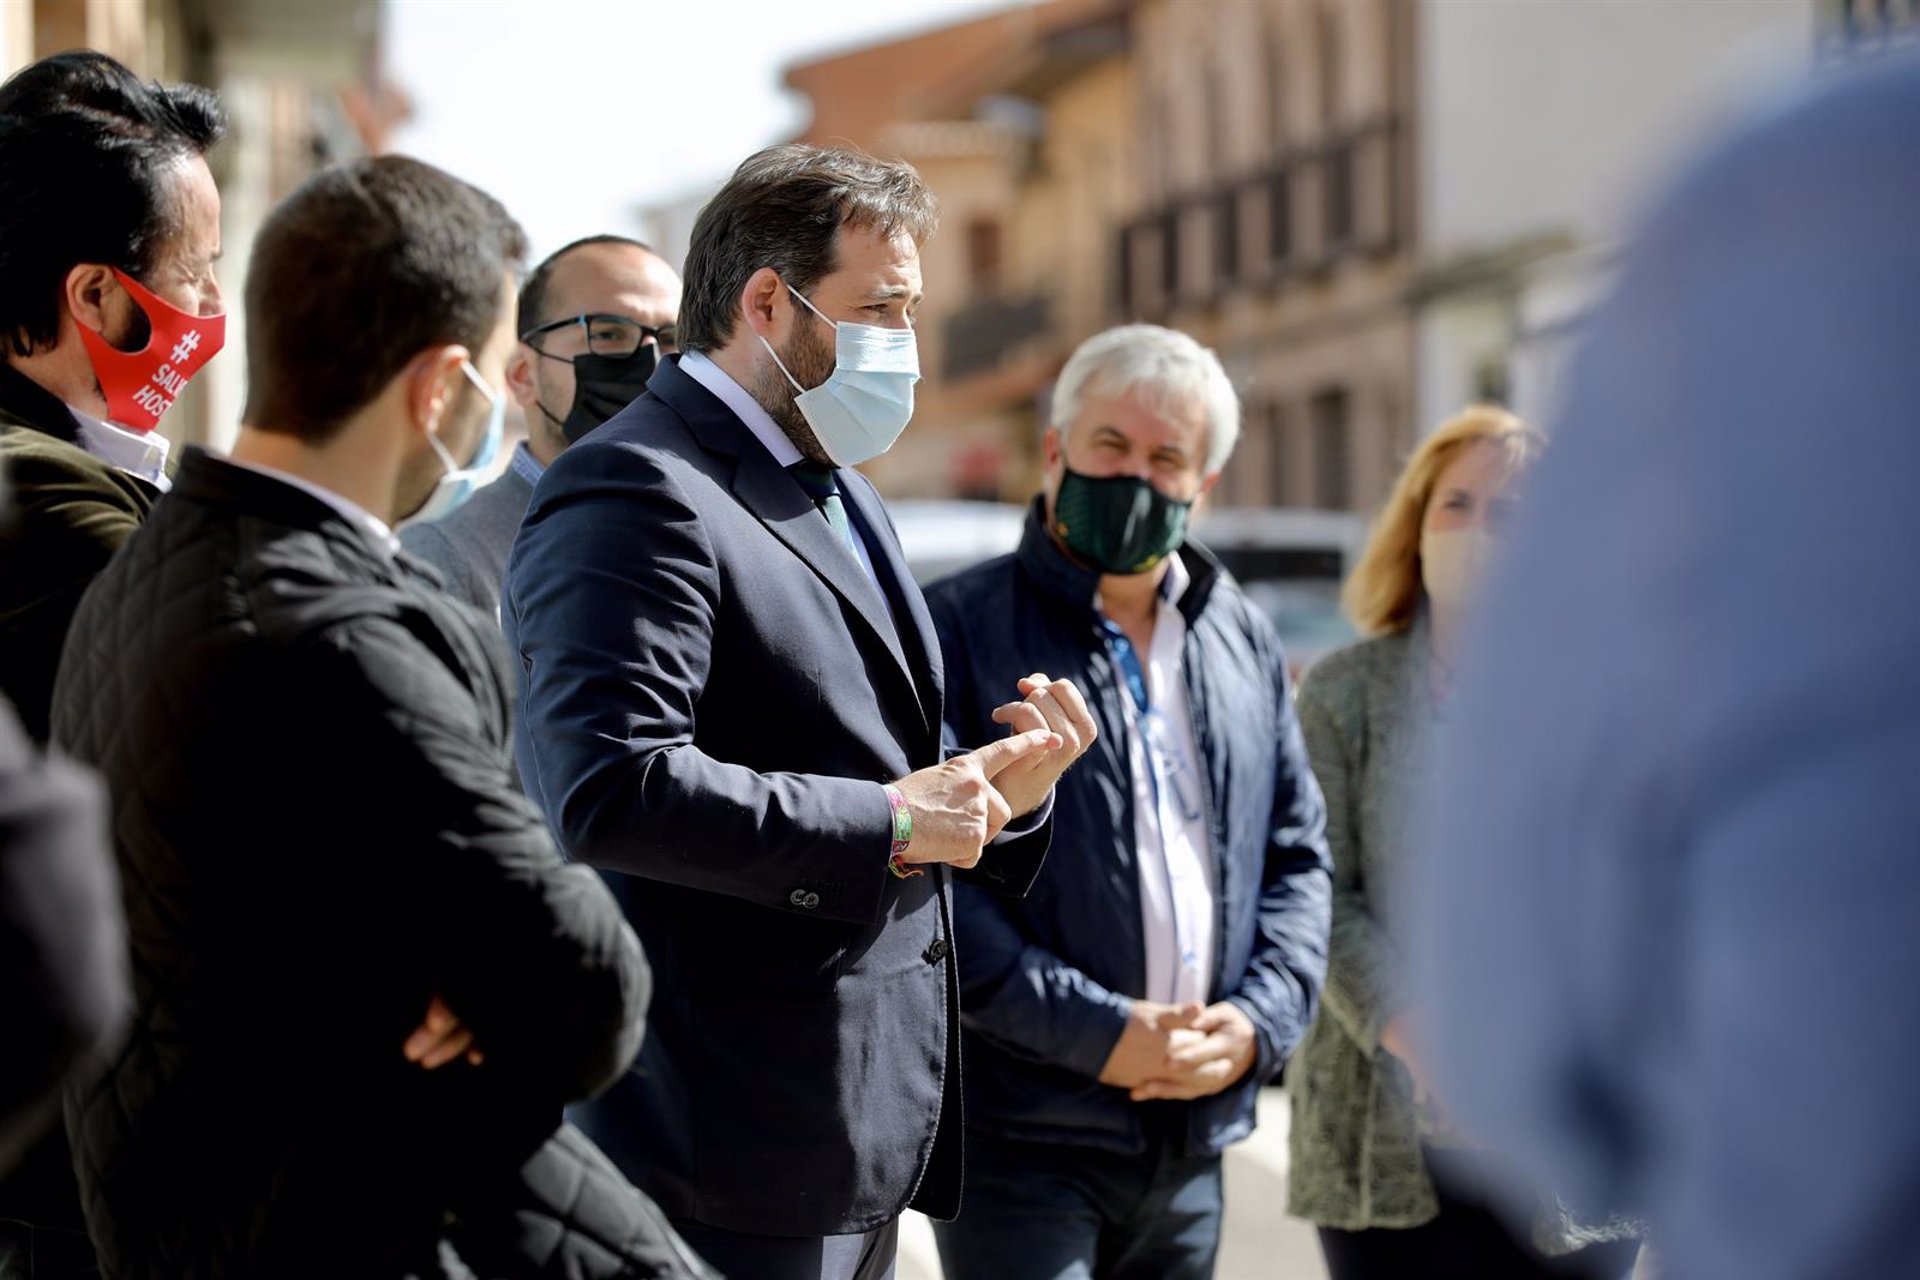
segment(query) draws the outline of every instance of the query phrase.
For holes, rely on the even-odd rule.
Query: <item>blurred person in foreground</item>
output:
[[[1804,1280],[1920,1274],[1920,998],[1920,593],[1913,589],[1920,538],[1920,380],[1913,347],[1919,327],[1920,63],[1905,55],[1780,101],[1686,168],[1645,216],[1572,366],[1554,449],[1534,475],[1516,537],[1471,634],[1425,841],[1424,922],[1413,958],[1433,1013],[1426,1054],[1461,1123],[1528,1160],[1579,1201],[1645,1205],[1666,1274],[1691,1280]]]
[[[649,1205],[579,1133],[560,1127],[561,1108],[615,1079],[638,1048],[648,975],[636,941],[592,872],[565,866],[511,778],[508,750],[510,672],[492,622],[444,595],[396,545],[393,523],[457,504],[499,443],[521,230],[492,198],[419,161],[381,156],[324,171],[295,191],[261,227],[248,269],[248,408],[231,461],[190,449],[171,492],[81,600],[52,704],[55,741],[106,776],[136,974],[134,1028],[101,1080],[69,1091],[67,1109],[91,1232],[109,1277],[691,1275],[700,1270]]]
[[[0,1175],[11,1171],[36,1140],[59,1124],[59,1093],[66,1076],[109,1045],[125,1019],[129,1003],[125,936],[107,831],[105,794],[90,772],[39,752],[27,738],[9,706],[0,697],[0,1007],[6,1019],[7,1050],[0,1054]],[[0,1235],[0,1278],[26,1280],[36,1275],[94,1273],[85,1238],[12,1222]],[[64,1256],[72,1271],[56,1272],[52,1265]],[[0,513],[5,508],[4,485],[0,485]],[[35,1272],[36,1257],[48,1264]]]
[[[1444,1118],[1410,1028],[1423,1022],[1405,974],[1409,867],[1422,848],[1407,811],[1424,777],[1433,733],[1449,711],[1463,619],[1494,549],[1511,523],[1519,477],[1541,450],[1541,436],[1509,412],[1482,405],[1448,420],[1420,444],[1403,471],[1344,590],[1347,611],[1368,638],[1325,657],[1304,677],[1297,706],[1314,770],[1326,794],[1334,874],[1332,947],[1323,1009],[1287,1073],[1291,1102],[1289,1212],[1316,1224],[1332,1280],[1396,1280],[1407,1277],[1471,1280],[1559,1276],[1614,1280],[1631,1272],[1638,1246],[1622,1223],[1590,1227],[1576,1223],[1547,1195],[1531,1220],[1510,1231],[1488,1205],[1478,1184],[1482,1157]]]
[[[674,352],[682,283],[672,268],[646,245],[618,235],[597,235],[568,244],[537,265],[520,287],[515,326],[519,339],[506,370],[506,388],[525,413],[528,435],[512,452],[507,469],[451,514],[439,520],[411,522],[401,532],[402,546],[440,571],[450,593],[497,618],[509,551],[540,477],[562,451],[642,394],[661,357]]]
[[[1049,846],[1052,783],[1093,737],[1069,690],[1011,667],[1001,676],[1011,735],[967,753],[943,750],[938,640],[878,494],[854,466],[882,454],[909,424],[919,364],[911,316],[921,300],[920,249],[937,222],[935,198],[909,164],[793,143],[750,156],[701,212],[691,240],[678,355],[658,368],[645,395],[558,458],[542,479],[512,555],[502,618],[524,673],[520,770],[572,858],[622,874],[628,913],[658,967],[663,996],[639,1065],[590,1109],[587,1127],[720,1269],[756,1280],[873,1280],[893,1273],[899,1216],[908,1206],[949,1218],[960,1201],[959,1000],[949,921],[951,873],[1018,895],[1027,889]]]
[[[151,509],[170,481],[169,443],[156,427],[173,398],[223,345],[224,304],[213,272],[221,241],[219,197],[206,157],[226,133],[226,116],[214,93],[198,86],[147,83],[107,55],[78,50],[45,58],[15,73],[0,88],[0,471],[10,491],[10,507],[0,518],[0,695],[11,701],[29,740],[44,745],[56,667],[75,607],[88,584]],[[58,1124],[45,1132],[0,1184],[1,1277],[46,1280],[95,1274],[64,1131]]]
[[[1055,672],[1083,692],[1099,731],[1094,750],[1056,786],[1056,847],[1026,898],[1015,901],[959,885],[954,904],[968,1073],[967,1177],[961,1217],[936,1229],[948,1280],[1083,1276],[1167,1280],[1211,1276],[1221,1234],[1223,1149],[1251,1133],[1258,1089],[1273,1079],[1309,1024],[1325,972],[1329,888],[1322,802],[1306,762],[1278,636],[1211,555],[1188,537],[1188,517],[1225,468],[1239,432],[1239,402],[1216,355],[1188,336],[1152,325],[1129,325],[1089,338],[1066,363],[1055,386],[1043,492],[1033,500],[1020,549],[936,584],[927,597],[944,653],[947,725],[961,744],[990,741],[1007,721],[995,674],[1009,670]]]
[[[124,1019],[128,1002],[124,931],[106,826],[104,793],[89,771],[39,753],[24,735],[10,707],[0,700],[0,1008],[7,1012],[8,1051],[0,1056],[0,1173],[11,1169],[34,1138],[58,1119],[58,1087],[67,1072],[108,1041]],[[27,1240],[0,1241],[0,1276],[14,1276],[24,1265]]]

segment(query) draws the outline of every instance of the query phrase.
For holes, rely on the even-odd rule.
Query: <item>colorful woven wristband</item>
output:
[[[906,799],[896,786],[888,784],[884,788],[891,810],[892,829],[889,869],[894,876],[904,879],[924,874],[921,869],[909,866],[904,859],[912,838],[912,815]]]

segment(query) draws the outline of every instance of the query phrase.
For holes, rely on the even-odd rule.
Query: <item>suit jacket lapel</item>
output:
[[[937,635],[923,597],[914,581],[897,538],[876,493],[865,477],[844,468],[836,474],[853,518],[861,528],[878,574],[891,583],[890,596],[894,603],[893,617],[919,691],[923,713],[930,728],[937,730],[942,721],[943,669]]]
[[[916,705],[921,706],[919,690],[879,589],[808,496],[744,424],[728,408],[669,359],[650,380],[648,390],[674,408],[688,422],[705,448],[731,456],[736,463],[732,486],[740,502],[817,574],[853,611],[885,649]]]
[[[904,676],[911,673],[881,593],[851,549],[844,543],[813,501],[756,440],[752,444],[758,452],[741,455],[734,479],[734,492],[756,516],[849,604],[886,647]]]

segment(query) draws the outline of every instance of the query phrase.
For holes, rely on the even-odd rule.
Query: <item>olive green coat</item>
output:
[[[158,489],[93,457],[80,446],[73,417],[60,401],[8,366],[0,363],[0,692],[13,702],[29,735],[40,744],[47,740],[49,700],[64,639],[82,592],[144,519],[159,496]]]

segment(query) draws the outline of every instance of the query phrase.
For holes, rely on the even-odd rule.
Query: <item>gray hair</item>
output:
[[[1114,397],[1136,390],[1151,409],[1161,413],[1198,402],[1204,408],[1207,425],[1207,449],[1203,474],[1210,476],[1222,470],[1236,443],[1240,428],[1240,407],[1236,393],[1216,353],[1184,333],[1152,324],[1131,324],[1110,329],[1084,341],[1069,358],[1054,385],[1050,420],[1064,443],[1067,432],[1079,414],[1083,397],[1089,392]]]

